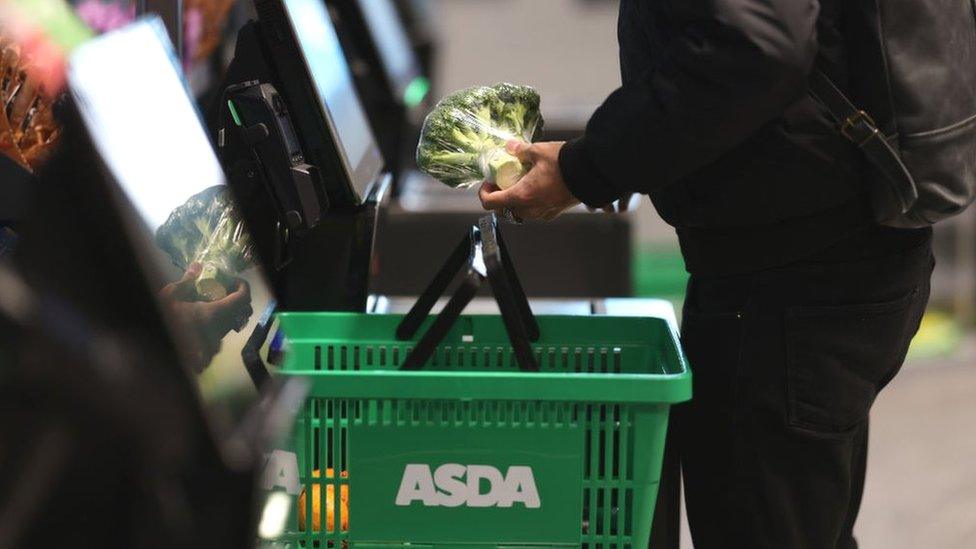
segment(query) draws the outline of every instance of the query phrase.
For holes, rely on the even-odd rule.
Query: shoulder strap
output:
[[[914,179],[895,149],[868,113],[857,108],[820,68],[815,68],[809,83],[809,90],[813,97],[822,103],[834,119],[841,134],[861,149],[869,162],[881,172],[891,185],[901,203],[902,213],[906,213],[918,199],[917,191]]]

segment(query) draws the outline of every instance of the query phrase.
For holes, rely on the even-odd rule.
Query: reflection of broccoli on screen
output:
[[[247,269],[252,264],[252,247],[249,236],[234,206],[227,187],[219,185],[207,189],[189,198],[186,203],[174,210],[166,221],[156,232],[156,242],[173,260],[176,265],[184,270],[195,261],[201,263],[201,273],[196,282],[196,289],[201,298],[207,301],[214,301],[227,295],[229,279]]]

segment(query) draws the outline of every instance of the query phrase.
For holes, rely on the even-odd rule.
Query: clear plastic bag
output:
[[[519,160],[506,151],[506,143],[513,139],[532,142],[536,132],[543,127],[539,94],[532,87],[502,83],[491,86],[472,87],[455,92],[442,99],[425,118],[417,151],[417,164],[421,170],[450,187],[465,188],[487,181],[507,189],[519,180],[526,169]]]
[[[200,298],[207,301],[214,301],[225,297],[234,277],[253,265],[253,248],[249,235],[233,203],[226,186],[218,185],[207,189],[193,196],[184,204],[173,211],[167,220],[156,232],[156,242],[172,259],[179,268],[185,270],[193,263],[201,263],[201,272],[195,283]]]

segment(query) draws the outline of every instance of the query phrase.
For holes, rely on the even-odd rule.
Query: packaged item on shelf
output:
[[[29,75],[29,60],[22,55],[21,48],[6,36],[0,27],[0,107],[0,151],[27,169],[34,172],[52,152],[61,132],[53,113],[53,105],[57,98],[47,94]]]

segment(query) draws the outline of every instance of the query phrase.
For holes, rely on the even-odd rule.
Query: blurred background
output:
[[[971,548],[976,535],[976,437],[971,436],[976,416],[976,209],[936,227],[937,262],[931,304],[903,371],[879,397],[873,412],[867,486],[857,532],[863,548]],[[547,129],[541,139],[564,139],[580,133],[590,114],[619,83],[616,37],[616,0],[415,0],[407,3],[416,15],[414,41],[426,41],[424,65],[432,86],[428,102],[462,87],[504,81],[532,85],[540,92]],[[626,269],[625,278],[600,282],[608,288],[601,295],[639,296],[669,299],[680,310],[687,276],[673,231],[662,222],[645,196],[638,207],[615,222],[613,231],[627,257],[615,258],[612,267]],[[204,111],[233,53],[235,33],[253,14],[250,2],[229,0],[185,0],[183,60],[192,89]],[[46,148],[56,145],[58,134],[45,114],[46,102],[25,87],[16,93],[7,89],[5,116],[0,116],[0,149],[8,158],[30,170],[43,163]],[[79,15],[97,32],[121,26],[134,17],[135,4],[123,1],[84,0],[71,2]],[[409,211],[437,213],[442,196],[419,193],[401,206]],[[20,59],[0,37],[4,75],[18,73]],[[540,282],[526,281],[528,293],[542,296],[559,281]],[[387,280],[386,294],[394,295],[415,293],[416,289]],[[474,195],[448,198],[476,206]],[[0,228],[0,254],[5,245],[6,229]],[[34,109],[30,121],[18,109]]]

